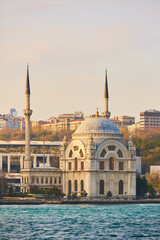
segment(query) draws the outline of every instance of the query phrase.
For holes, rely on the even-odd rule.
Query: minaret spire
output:
[[[30,121],[30,117],[32,113],[32,110],[30,108],[30,91],[29,74],[29,64],[27,64],[27,72],[26,81],[25,98],[25,108],[24,112],[25,118],[25,156],[24,165],[24,169],[30,169],[32,165],[31,163],[30,150],[30,128],[31,124]]]
[[[107,74],[107,70],[106,68],[105,75],[105,81],[104,96],[104,117],[108,119],[109,119],[110,115],[109,108],[109,98],[108,87]]]
[[[30,89],[29,76],[29,64],[27,64],[27,72],[26,81],[26,85],[25,94],[30,94]]]
[[[107,74],[107,70],[106,68],[105,75],[105,83],[104,94],[104,98],[105,98],[109,99],[108,88]]]

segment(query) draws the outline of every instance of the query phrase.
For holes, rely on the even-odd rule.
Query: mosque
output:
[[[25,134],[26,138],[24,167],[21,171],[21,192],[30,192],[37,187],[43,189],[53,188],[55,186],[62,190],[65,195],[79,194],[86,193],[88,199],[101,198],[105,198],[110,191],[113,196],[123,198],[125,197],[136,198],[136,174],[141,172],[141,158],[136,156],[136,150],[131,137],[129,138],[128,145],[124,142],[123,137],[117,126],[109,120],[110,115],[109,108],[109,100],[107,76],[107,70],[105,76],[104,103],[104,111],[101,118],[99,115],[98,110],[95,118],[87,118],[76,130],[72,135],[72,139],[69,143],[65,137],[60,148],[60,169],[45,165],[36,168],[32,168],[30,153],[30,117],[32,113],[30,109],[30,94],[29,69],[27,65],[26,89],[25,94],[26,103],[24,112],[26,124]]]

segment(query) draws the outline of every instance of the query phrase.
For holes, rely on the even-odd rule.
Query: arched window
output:
[[[121,179],[119,182],[119,194],[122,195],[123,195],[123,181]]]
[[[84,191],[84,182],[85,181],[81,180],[81,191]]]
[[[123,155],[120,149],[119,149],[117,153],[120,159],[121,157],[122,159]]]
[[[71,194],[72,191],[71,186],[71,180],[69,180],[68,183],[68,194]]]
[[[109,170],[114,170],[114,158],[112,156],[109,160]]]
[[[114,151],[115,150],[115,146],[110,145],[109,147],[108,145],[108,150],[110,151]]]
[[[78,190],[78,184],[76,179],[75,181],[75,192],[79,191]]]
[[[104,181],[102,180],[100,180],[100,194],[104,194]]]
[[[75,159],[75,170],[77,170],[78,166],[78,162],[76,157]]]
[[[104,157],[106,153],[106,151],[107,150],[103,149],[100,155],[100,157]]]
[[[72,149],[71,151],[70,149],[69,155],[70,159],[72,157],[73,153]]]

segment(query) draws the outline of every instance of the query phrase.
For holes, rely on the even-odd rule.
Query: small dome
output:
[[[106,118],[88,118],[90,119],[86,119],[82,124],[81,123],[77,129],[74,134],[90,134],[94,133],[109,134],[113,134],[122,136],[121,132],[120,131],[116,125],[111,121]]]

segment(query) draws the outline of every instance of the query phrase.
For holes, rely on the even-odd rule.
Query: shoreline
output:
[[[47,200],[29,199],[0,199],[0,205],[33,205],[50,204],[64,204],[62,205],[68,204],[72,205],[87,204],[91,204],[108,205],[112,205],[119,204],[117,205],[128,204],[160,204],[160,199],[150,199],[132,200],[65,200],[57,201],[59,200],[51,201]]]

